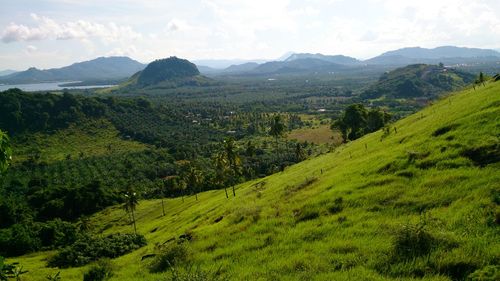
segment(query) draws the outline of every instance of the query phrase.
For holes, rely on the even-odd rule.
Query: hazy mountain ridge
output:
[[[0,70],[0,76],[6,76],[17,72],[19,71],[8,69],[4,70]]]
[[[449,46],[444,46],[431,49],[412,47],[399,49],[386,52],[378,56],[365,60],[359,60],[352,57],[341,55],[326,55],[319,53],[314,54],[310,53],[291,53],[284,56],[277,60],[263,63],[252,62],[250,67],[250,63],[234,65],[222,70],[216,70],[209,72],[202,69],[202,73],[217,75],[238,74],[260,75],[269,74],[312,73],[317,72],[324,73],[357,68],[363,68],[368,66],[379,67],[394,67],[403,66],[411,64],[434,64],[443,63],[447,65],[463,65],[480,64],[500,62],[500,53],[494,50],[473,48],[468,48]]]
[[[74,81],[95,80],[118,79],[128,77],[138,71],[143,69],[145,65],[127,57],[100,57],[93,60],[76,63],[65,67],[42,70],[32,67],[27,70],[11,74],[4,77],[0,78],[0,82],[12,84],[19,83],[34,83],[58,81]]]

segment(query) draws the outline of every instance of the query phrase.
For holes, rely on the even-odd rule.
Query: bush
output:
[[[100,259],[96,264],[91,266],[89,270],[85,273],[83,277],[83,281],[101,281],[108,280],[112,275],[112,268],[110,263],[109,260],[105,259]]]
[[[16,256],[20,255],[40,249],[41,245],[41,241],[37,236],[37,232],[33,227],[23,224],[15,224],[9,228],[0,230],[0,254],[7,256]]]
[[[49,260],[48,265],[54,267],[63,267],[81,266],[97,260],[101,258],[115,258],[137,249],[147,244],[144,236],[132,234],[113,234],[103,238],[92,237],[87,235],[83,236],[70,246],[61,250]]]
[[[160,251],[160,252],[155,258],[150,265],[150,272],[163,272],[172,267],[183,263],[189,260],[189,252],[187,246],[183,243],[179,244],[175,244],[171,245]]]
[[[411,260],[417,257],[429,254],[436,243],[436,239],[426,230],[424,224],[416,224],[418,225],[407,224],[402,227],[397,233],[395,239],[393,243],[394,247],[393,252],[393,256],[394,260]]]

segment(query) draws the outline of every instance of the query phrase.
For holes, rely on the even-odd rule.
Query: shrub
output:
[[[150,265],[150,272],[163,272],[172,267],[183,263],[189,260],[189,252],[187,246],[183,243],[179,244],[173,244],[161,250],[159,254],[155,258]]]
[[[63,249],[50,259],[48,265],[55,267],[63,267],[81,266],[97,260],[101,258],[114,258],[125,254],[146,245],[146,241],[143,235],[127,234],[113,234],[103,238],[92,237],[87,235],[83,236],[70,246]]]
[[[429,254],[436,243],[436,239],[425,229],[425,225],[423,224],[411,225],[413,224],[405,224],[396,234],[395,239],[393,243],[393,256],[394,260],[410,260],[415,258],[421,256]]]
[[[25,224],[15,224],[9,228],[0,230],[0,254],[7,256],[16,256],[20,255],[40,249],[41,245],[41,241],[37,236],[36,230],[32,227]]]
[[[108,280],[112,275],[112,270],[111,263],[106,259],[101,259],[95,264],[91,266],[89,270],[85,273],[83,277],[83,281],[101,281]]]

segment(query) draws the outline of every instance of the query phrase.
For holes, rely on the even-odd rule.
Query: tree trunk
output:
[[[132,210],[131,212],[132,216],[134,229],[134,233],[137,235],[136,223],[135,218],[134,211]]]
[[[233,197],[235,197],[236,196],[235,191],[235,185],[232,186]]]
[[[225,187],[225,192],[226,198],[230,198],[228,196],[227,187]]]
[[[162,209],[162,213],[164,217],[165,215],[164,202],[163,197],[161,201]]]

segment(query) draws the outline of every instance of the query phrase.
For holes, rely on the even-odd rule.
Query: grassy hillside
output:
[[[462,280],[471,273],[491,265],[498,267],[500,259],[500,206],[500,154],[500,83],[496,82],[475,90],[469,89],[441,100],[433,105],[394,124],[390,128],[370,134],[340,147],[335,151],[290,167],[281,173],[237,186],[236,197],[226,198],[223,190],[204,192],[196,197],[165,199],[166,216],[162,216],[161,200],[140,201],[136,213],[138,232],[145,235],[149,245],[112,261],[114,272],[113,280],[164,280],[169,273],[150,273],[147,268],[151,258],[141,261],[141,257],[155,252],[159,245],[175,245],[182,234],[189,234],[193,239],[184,243],[189,250],[193,265],[205,270],[220,269],[232,280]],[[127,221],[127,215],[119,205],[92,216],[91,221],[95,232],[104,234],[132,232],[132,227]],[[21,263],[27,272],[26,280],[45,280],[45,276],[60,271],[55,268],[46,268],[46,260],[54,252],[42,252],[7,260]],[[80,280],[87,267],[60,270],[62,280]]]

